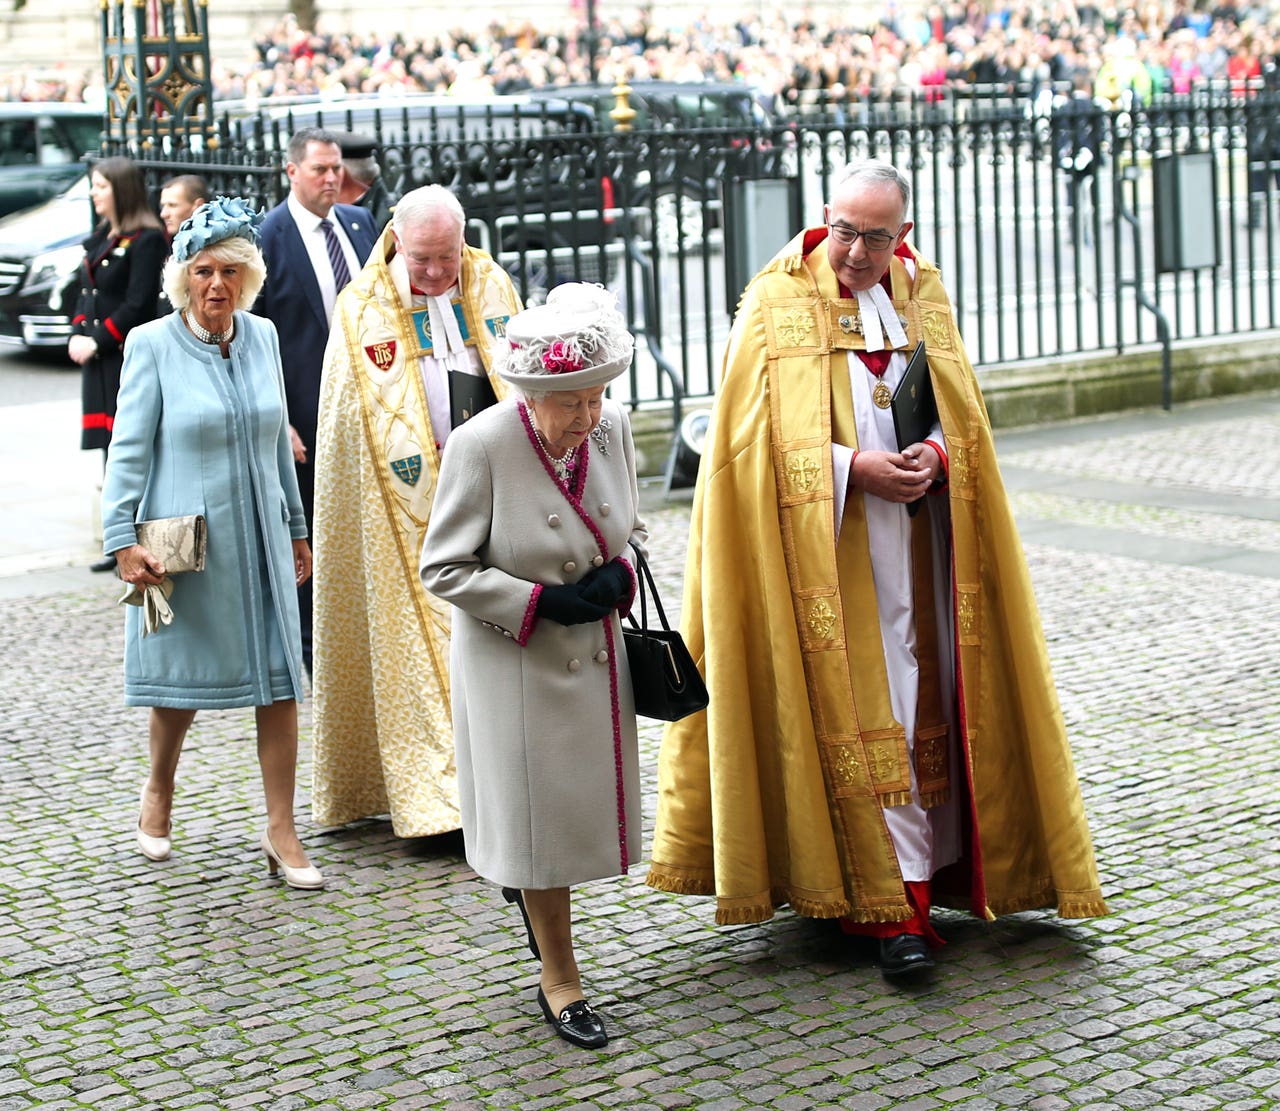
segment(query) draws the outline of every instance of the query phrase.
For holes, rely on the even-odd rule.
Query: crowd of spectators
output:
[[[596,28],[594,52],[580,19],[563,35],[535,29],[531,23],[493,24],[483,33],[456,30],[413,41],[398,35],[384,41],[360,34],[301,29],[290,15],[258,38],[249,57],[213,60],[214,99],[254,102],[283,96],[314,95],[336,98],[356,93],[500,94],[571,82],[597,80],[742,80],[780,110],[814,96],[861,97],[1014,82],[1035,89],[1058,83],[1111,103],[1219,83],[1239,92],[1276,75],[1280,20],[1267,0],[1137,0],[1130,6],[1109,0],[999,0],[897,5],[892,1],[871,26],[845,26],[829,18],[793,20],[776,13],[721,24],[704,18],[679,27],[659,26],[640,13],[628,20],[607,17]],[[10,99],[87,99],[102,97],[101,76],[16,75],[0,94]]]

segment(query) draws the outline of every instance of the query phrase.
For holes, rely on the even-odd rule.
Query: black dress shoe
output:
[[[540,953],[534,933],[526,911],[522,893],[519,889],[514,889],[502,887],[502,894],[506,902],[516,904],[519,909],[523,919],[527,934],[527,942],[534,958],[540,960]]]
[[[587,1048],[600,1048],[608,1044],[608,1037],[603,1023],[584,999],[573,1002],[561,1010],[558,1016],[553,1015],[541,986],[538,991],[537,999],[546,1019],[562,1039],[576,1046]]]
[[[891,937],[881,939],[879,945],[879,961],[882,973],[885,977],[908,977],[920,974],[932,969],[934,964],[928,944],[923,937],[913,934],[901,934]]]
[[[89,569],[93,572],[107,572],[116,570],[116,557],[112,554],[90,564]]]

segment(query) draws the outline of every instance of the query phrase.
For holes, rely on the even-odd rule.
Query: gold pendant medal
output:
[[[873,390],[872,398],[876,406],[882,409],[888,409],[892,402],[892,394],[888,386],[880,379],[876,384]]]

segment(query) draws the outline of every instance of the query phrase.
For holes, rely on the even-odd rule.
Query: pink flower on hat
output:
[[[549,345],[542,357],[542,363],[545,370],[551,374],[556,374],[583,370],[584,364],[581,354],[575,345],[567,341],[559,340]]]

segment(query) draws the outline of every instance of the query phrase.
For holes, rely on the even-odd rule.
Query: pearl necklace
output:
[[[189,312],[183,312],[183,319],[195,337],[203,343],[220,345],[228,342],[234,336],[234,317],[225,332],[217,333],[209,331],[201,326]]]
[[[576,465],[577,448],[572,449],[560,458],[554,456],[547,441],[535,421],[530,422],[539,443],[547,459],[551,465],[559,481],[568,487],[571,474]]]

